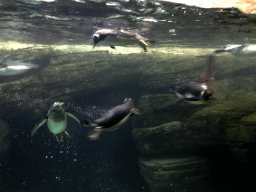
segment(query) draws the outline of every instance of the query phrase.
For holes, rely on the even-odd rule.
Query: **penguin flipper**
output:
[[[97,126],[99,127],[95,127],[90,133],[88,137],[92,140],[96,140],[99,139],[100,134],[102,130],[102,126]]]
[[[175,94],[176,92],[175,93],[174,89],[170,88],[169,90],[171,94]]]
[[[132,113],[136,115],[142,115],[143,113],[138,109],[135,108],[131,110],[131,114]]]
[[[115,46],[110,45],[111,48],[114,49],[115,49]]]
[[[69,138],[70,137],[68,133],[65,131],[61,133],[55,135],[57,140],[59,143]]]
[[[47,117],[43,119],[35,126],[31,132],[31,138],[37,130],[47,121]]]
[[[143,40],[139,40],[139,45],[143,48],[145,52],[147,52],[147,48],[148,44],[144,41]]]
[[[82,123],[77,117],[72,114],[68,112],[66,112],[67,115],[75,120],[81,125]]]

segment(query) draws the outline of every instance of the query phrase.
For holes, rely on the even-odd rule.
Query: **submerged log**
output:
[[[98,47],[94,49],[90,46],[67,45],[63,46],[50,46],[13,44],[13,46],[20,47],[24,47],[15,51],[9,42],[9,48],[2,44],[2,59],[14,54],[18,54],[18,59],[36,61],[43,67],[39,71],[22,77],[18,79],[8,81],[2,80],[0,85],[1,91],[0,97],[2,102],[32,98],[42,98],[44,97],[57,98],[63,95],[77,92],[86,89],[105,87],[114,82],[121,81],[132,81],[135,76],[137,77],[136,82],[142,89],[156,89],[168,87],[172,85],[189,81],[196,81],[200,79],[206,68],[208,55],[213,53],[213,49],[174,47],[151,48],[149,52],[145,53],[139,48],[119,47],[115,50],[111,50],[107,47]],[[216,55],[214,66],[214,73],[217,80],[228,78],[233,78],[232,74],[236,75],[247,75],[243,73],[239,74],[239,70],[245,70],[254,67],[253,58],[244,58],[241,60],[227,53]]]

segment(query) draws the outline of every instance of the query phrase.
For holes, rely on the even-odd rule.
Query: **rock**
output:
[[[202,190],[205,186],[203,179],[206,180],[206,177],[208,177],[208,171],[207,160],[203,158],[195,157],[189,157],[187,158],[177,158],[165,159],[167,158],[151,159],[139,158],[140,171],[143,177],[148,184],[150,188],[150,192],[171,191],[194,191],[192,190],[198,191]]]
[[[221,1],[211,0],[195,1],[191,0],[193,1],[188,2],[184,0],[182,2],[182,0],[178,2],[180,3],[184,3],[190,5],[196,6],[204,8],[231,8],[235,7],[239,9],[245,13],[250,14],[255,14],[256,12],[256,2],[253,0],[229,0]]]
[[[245,87],[252,79],[241,78],[228,79],[214,82],[209,86],[216,94],[216,100],[212,101],[207,105],[192,114],[182,121],[173,121],[158,125],[148,119],[149,122],[156,126],[136,128],[132,131],[132,135],[135,141],[140,154],[139,162],[141,174],[148,184],[151,192],[166,191],[200,191],[210,187],[203,181],[207,180],[211,181],[216,179],[214,175],[219,175],[218,167],[215,163],[216,157],[222,149],[227,157],[222,156],[223,159],[233,157],[224,161],[220,159],[219,162],[224,162],[228,164],[233,160],[239,168],[242,163],[249,162],[255,154],[256,129],[256,106],[255,102],[256,96],[255,92],[250,87],[252,86]],[[146,115],[157,115],[151,108],[156,106],[156,103],[161,104],[172,98],[166,97],[169,95],[148,95],[142,97],[139,103],[140,107],[145,109],[146,112],[151,112]],[[170,120],[174,117],[165,116],[162,121]],[[215,151],[210,147],[216,147],[219,148]],[[208,168],[208,161],[213,163]],[[212,169],[216,166],[216,174]],[[197,186],[203,187],[198,190]],[[206,153],[210,154],[210,156],[204,155]],[[172,116],[172,113],[165,113]],[[225,147],[231,151],[226,151]]]
[[[247,125],[256,125],[256,113],[253,113],[249,115],[244,117],[240,120],[241,123]],[[256,129],[256,126],[255,127]]]
[[[138,151],[139,149],[140,154],[157,154],[162,155],[167,153],[171,150],[181,150],[196,147],[194,146],[206,145],[223,144],[223,137],[220,130],[215,126],[220,123],[215,119],[211,121],[207,121],[203,120],[201,121],[185,122],[187,123],[175,121],[154,127],[144,128],[137,128],[132,131],[132,135],[137,145]]]
[[[132,131],[132,135],[137,144],[137,148],[138,148],[141,154],[162,153],[167,151],[172,148],[178,148],[183,147],[184,143],[180,140],[181,138],[177,136],[179,135],[179,131],[181,128],[181,123],[179,122],[172,122],[170,123],[164,124],[156,127],[148,128],[139,128],[135,129]]]
[[[256,2],[253,0],[239,0],[238,3],[237,8],[238,8],[243,12],[249,14],[256,14]]]
[[[216,100],[216,103],[211,106],[206,107],[192,115],[191,119],[200,119],[205,118],[208,122],[210,118],[211,119],[219,119],[220,124],[216,126],[221,127],[223,133],[224,139],[228,145],[235,159],[239,160],[240,162],[244,162],[248,161],[247,154],[253,154],[254,147],[256,144],[256,105],[255,101],[256,97],[256,93],[253,91],[249,91],[247,92],[240,89],[235,89],[228,95],[231,97],[225,100],[219,101]],[[243,147],[248,146],[250,147]],[[246,94],[243,93],[246,92]]]
[[[156,126],[160,124],[166,123],[171,121],[174,120],[172,116],[168,113],[157,113],[156,114],[155,109],[161,105],[163,105],[168,102],[172,101],[175,97],[173,94],[154,94],[150,95],[145,95],[141,96],[138,103],[138,107],[143,113],[143,114],[136,122],[136,127],[143,127]]]
[[[106,47],[99,47],[95,49],[88,45],[45,45],[23,44],[15,42],[1,43],[0,50],[6,54],[2,59],[7,57],[10,50],[13,50],[11,54],[18,54],[20,60],[26,60],[42,57],[51,54],[50,64],[39,73],[18,80],[0,83],[0,88],[4,94],[1,94],[0,99],[6,101],[10,101],[27,98],[37,98],[44,93],[46,98],[49,95],[54,98],[70,94],[87,89],[101,88],[109,86],[113,83],[125,81],[128,82],[136,82],[136,86],[139,86],[143,90],[151,89],[150,90],[165,88],[168,94],[168,88],[173,85],[198,79],[204,71],[208,53],[212,55],[213,49],[187,48],[174,46],[171,50],[169,47],[151,48],[148,53],[145,53],[138,47],[131,48],[127,47],[119,47],[115,50],[111,50]],[[253,62],[253,58],[244,58],[243,61],[237,61],[234,67],[234,57],[229,54],[223,54],[216,56],[215,62],[215,74],[219,81],[224,78],[233,78],[232,71],[239,73],[241,69],[252,71],[251,67]]]
[[[8,139],[9,125],[8,127],[7,123],[0,119],[0,154],[5,151],[6,151],[9,145],[9,137]]]
[[[7,149],[9,146],[9,140],[8,136],[9,128],[8,124],[4,121],[0,119],[0,158],[2,155],[2,153],[7,150]],[[1,185],[3,183],[2,181],[2,177],[3,171],[1,171],[0,174],[0,181]],[[3,188],[4,187],[0,186],[0,190],[3,190]],[[1,161],[2,159],[1,157],[0,161],[0,166],[2,165]]]
[[[215,99],[217,99],[215,103],[213,102],[211,106],[206,107],[199,111],[195,113],[192,117],[195,118],[199,118],[203,116],[222,116],[224,120],[225,119],[240,119],[243,117],[253,113],[256,111],[256,105],[255,101],[256,97],[256,93],[254,92],[248,92],[245,94],[241,94],[242,90],[238,90],[240,91],[234,91],[232,92],[233,96],[231,96],[225,100],[220,100],[219,102],[217,98]]]

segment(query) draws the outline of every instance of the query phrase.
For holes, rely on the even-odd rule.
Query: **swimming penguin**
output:
[[[58,142],[61,142],[69,138],[69,134],[65,131],[67,126],[67,115],[71,117],[76,120],[80,125],[81,123],[81,121],[72,114],[65,111],[64,107],[63,109],[63,104],[65,103],[55,102],[51,107],[48,112],[46,117],[37,124],[34,128],[31,133],[31,137],[46,121],[49,129],[56,137]]]
[[[207,101],[211,99],[215,99],[213,97],[213,91],[208,90],[208,86],[204,83],[188,82],[190,83],[186,83],[179,85],[175,86],[174,89],[170,89],[171,93],[174,93],[178,98],[170,102],[156,108],[155,107],[155,111],[161,111],[168,110],[170,106],[172,106],[178,103],[183,101],[187,102],[191,104],[195,104],[199,105],[206,104]]]
[[[179,98],[175,100],[175,103],[182,101],[185,101],[192,104],[204,104],[212,97],[213,93],[212,91],[208,90],[208,86],[204,83],[200,84],[195,82],[188,82],[190,83],[185,83],[181,85],[177,85],[174,89],[169,89]]]
[[[185,83],[181,85],[178,85],[173,89],[170,90],[174,93],[175,93],[178,98],[178,99],[175,100],[175,103],[182,101],[184,101],[188,102],[192,104],[205,104],[206,102],[207,101],[212,98],[213,92],[209,90],[208,91],[208,86],[204,83],[200,84],[195,82],[188,82],[190,83]]]
[[[232,44],[231,45],[227,45],[227,46],[225,49],[215,50],[214,53],[218,54],[216,53],[228,52],[236,56],[243,57],[249,57],[256,56],[256,44]]]
[[[115,46],[120,46],[129,45],[138,44],[143,48],[146,53],[148,44],[146,43],[153,43],[155,42],[150,40],[146,38],[145,38],[138,34],[134,32],[127,31],[120,29],[122,30],[110,29],[101,29],[99,30],[98,30],[94,33],[93,38],[94,43],[93,48],[100,42],[101,42],[101,44],[109,45],[112,49],[115,49]]]
[[[25,61],[18,61],[16,57],[18,54],[7,57],[1,61],[0,62],[0,83],[12,81],[21,79],[29,76],[32,75],[38,74],[42,70],[49,65],[52,58],[52,54],[40,55],[42,56],[38,57]]]
[[[31,63],[23,62],[14,60],[15,57],[16,59],[16,55],[14,56],[10,56],[4,59],[0,62],[0,76],[10,76],[19,75],[24,73],[28,71],[29,70],[38,68],[38,65]]]
[[[124,100],[124,103],[115,107],[103,114],[100,118],[93,120],[86,120],[81,124],[84,126],[95,126],[95,127],[91,133],[90,132],[89,138],[94,140],[99,138],[101,131],[112,131],[118,129],[120,125],[121,125],[127,121],[133,114],[140,115],[142,114],[139,109],[136,109],[133,102],[131,98]]]

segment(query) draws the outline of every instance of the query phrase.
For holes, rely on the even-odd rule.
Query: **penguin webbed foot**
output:
[[[69,134],[65,131],[61,133],[55,135],[58,142],[60,143],[69,138],[70,138]]]
[[[101,128],[103,127],[96,127],[89,133],[88,138],[91,140],[95,140],[99,139],[100,134],[101,132]]]
[[[169,90],[170,94],[175,94],[175,92],[171,87]]]
[[[110,45],[110,48],[115,49],[115,46]]]
[[[144,41],[143,40],[139,40],[139,44],[143,49],[146,53],[147,52],[147,48],[148,44]]]

